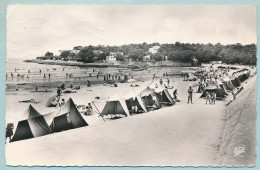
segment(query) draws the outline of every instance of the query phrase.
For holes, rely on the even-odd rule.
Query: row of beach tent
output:
[[[232,91],[241,85],[241,83],[248,79],[250,75],[250,73],[247,68],[233,73],[232,75],[226,73],[226,75],[220,77],[214,81],[211,81],[205,89],[205,90],[201,96],[199,97],[203,98],[206,97],[206,92],[215,92],[216,94],[217,99],[223,100],[228,94],[227,91]]]
[[[23,113],[24,120],[18,122],[15,133],[10,142],[12,142],[42,136],[56,132],[77,128],[85,126],[88,126],[87,122],[84,119],[76,107],[72,99],[70,98],[59,110],[45,115],[40,114],[32,105],[29,105],[28,109]]]
[[[123,98],[122,98],[116,93],[111,97],[107,100],[104,108],[100,114],[100,116],[115,115],[120,115],[129,116],[133,113],[128,112],[134,110],[131,108],[135,107],[137,108],[136,111],[140,113],[141,112],[146,113],[151,110],[158,109],[165,105],[170,105],[168,106],[175,104],[175,102],[172,98],[167,89],[161,87],[154,90],[151,88],[147,86],[147,87],[137,92],[132,91]]]
[[[31,104],[28,108],[22,115],[24,119],[18,122],[15,132],[10,142],[13,142],[47,135],[55,132],[59,132],[67,130],[81,127],[88,126],[88,124],[84,119],[71,98],[60,108],[56,111],[43,115],[38,112]],[[128,116],[132,115],[135,111],[133,111],[133,107],[135,107],[137,112],[142,113],[146,113],[150,110],[155,108],[154,107],[160,108],[164,105],[172,105],[176,102],[172,98],[167,89],[161,88],[154,90],[149,87],[147,87],[138,92],[130,92],[126,97],[122,98],[116,93],[106,101],[106,103],[100,115],[100,116],[115,115],[121,115]]]

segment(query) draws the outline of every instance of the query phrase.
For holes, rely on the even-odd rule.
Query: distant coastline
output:
[[[183,67],[191,67],[191,63],[177,62],[173,62],[169,61],[161,63],[159,62],[155,64],[153,64],[149,62],[133,62],[129,63],[121,62],[117,62],[111,63],[113,62],[100,63],[102,62],[87,63],[72,61],[51,60],[44,60],[36,59],[33,59],[29,60],[25,60],[22,62],[30,63],[34,63],[50,65],[57,65],[68,66],[87,67],[98,67],[102,68],[107,67],[111,67],[130,68],[135,69],[143,67],[153,67],[164,66]]]

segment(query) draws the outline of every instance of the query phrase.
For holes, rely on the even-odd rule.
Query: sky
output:
[[[231,44],[236,43],[247,44],[256,43],[257,39],[256,29],[257,22],[256,7],[250,6],[181,6],[159,5],[8,5],[7,10],[7,58],[34,58],[50,51],[57,55],[59,50],[67,50],[71,49],[75,46],[99,45],[119,45],[135,43],[151,43],[155,42],[162,43],[173,43],[177,42],[188,43],[212,43]]]

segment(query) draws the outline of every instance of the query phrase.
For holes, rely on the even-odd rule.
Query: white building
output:
[[[106,56],[106,60],[109,61],[116,61],[116,53],[112,52],[111,52],[109,56]]]
[[[159,48],[161,47],[159,46],[154,46],[150,48],[149,47],[149,52],[153,54],[157,53]]]
[[[151,60],[151,56],[149,55],[147,55],[143,57],[143,60]]]
[[[81,51],[79,50],[71,50],[71,53],[73,53],[77,54]]]

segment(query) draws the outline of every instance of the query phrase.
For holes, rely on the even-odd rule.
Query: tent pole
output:
[[[92,100],[92,102],[93,104],[99,113],[99,117],[100,115],[104,121],[105,123],[105,118],[104,120],[103,116],[101,116],[101,114],[96,106]]]

